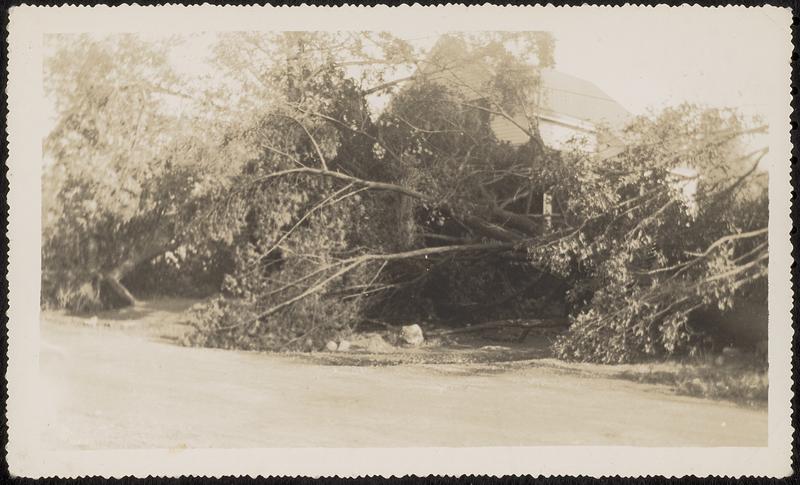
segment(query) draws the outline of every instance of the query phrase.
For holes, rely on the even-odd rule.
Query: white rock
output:
[[[332,352],[337,350],[337,344],[333,341],[329,341],[328,343],[327,341],[326,348],[327,350]]]
[[[416,324],[405,326],[401,327],[401,339],[407,344],[413,346],[419,346],[424,342],[424,338],[422,330],[420,326]]]
[[[349,341],[345,340],[341,340],[339,344],[337,350],[341,352],[344,352],[349,350],[351,345]]]
[[[94,316],[89,319],[85,321],[85,324],[91,327],[96,327],[98,324],[98,317],[96,316]]]

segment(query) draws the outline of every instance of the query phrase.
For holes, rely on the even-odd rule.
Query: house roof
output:
[[[590,123],[594,125],[605,124],[615,127],[625,124],[633,116],[630,112],[591,82],[553,69],[544,69],[540,72],[542,88],[542,104],[540,108],[543,115],[552,115],[566,117]]]
[[[552,117],[570,123],[570,121],[595,126],[603,124],[619,128],[634,116],[620,104],[591,82],[553,69],[541,69],[540,74],[542,96],[538,114],[543,117]],[[466,43],[454,36],[443,36],[433,49],[422,71],[431,78],[446,82],[454,87],[468,97],[476,95],[482,91],[481,87],[492,78],[492,70],[485,62],[470,53]]]

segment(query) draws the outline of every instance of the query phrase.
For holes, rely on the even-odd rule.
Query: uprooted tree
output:
[[[124,302],[134,300],[125,283],[180,253],[183,272],[224,258],[228,265],[215,265],[220,293],[195,312],[195,344],[241,348],[312,349],[366,320],[453,319],[568,317],[571,326],[554,345],[560,357],[615,362],[696,350],[704,332],[692,326],[691,315],[706,308],[724,311],[745,300],[765,301],[767,199],[765,173],[757,167],[766,150],[746,153],[740,139],[765,128],[748,124],[732,111],[677,107],[652,118],[639,118],[620,133],[607,133],[617,148],[600,154],[579,148],[555,150],[544,145],[538,130],[536,111],[540,68],[553,64],[553,39],[543,33],[499,33],[446,37],[436,52],[423,56],[404,41],[383,33],[239,33],[222,36],[214,51],[220,80],[202,88],[171,73],[163,53],[129,38],[112,42],[85,38],[62,51],[48,70],[52,89],[59,102],[59,123],[44,145],[54,160],[44,187],[55,199],[45,207],[44,299],[75,307],[103,299],[102,292]],[[528,135],[529,143],[517,147],[498,141],[490,126],[493,119],[502,119]],[[479,61],[484,68],[476,78],[463,79],[463,66]],[[388,105],[378,114],[370,96],[392,94]],[[186,102],[178,117],[164,103]],[[552,202],[553,211],[543,210],[543,197]],[[80,61],[91,50],[93,62]]]

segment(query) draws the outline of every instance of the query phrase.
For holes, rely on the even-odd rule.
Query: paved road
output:
[[[324,366],[282,356],[182,347],[146,340],[111,330],[44,323],[42,329],[43,341],[41,368],[46,392],[51,396],[43,443],[54,448],[304,447],[309,446],[351,447],[544,445],[593,444],[672,446],[765,446],[767,435],[767,411],[742,408],[731,404],[670,395],[659,387],[565,372],[546,366],[489,374],[472,365],[363,367]]]

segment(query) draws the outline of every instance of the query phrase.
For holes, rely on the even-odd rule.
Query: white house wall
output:
[[[539,129],[542,139],[546,146],[556,149],[563,149],[574,141],[580,142],[584,149],[591,152],[597,150],[597,138],[595,134],[589,131],[544,119],[539,119]],[[527,126],[527,119],[522,115],[517,115],[513,122],[503,117],[496,116],[491,119],[491,127],[498,140],[508,142],[514,145],[520,145],[528,142],[529,138],[525,132],[514,123],[515,122],[523,127]]]
[[[540,134],[545,145],[551,148],[561,150],[570,147],[578,147],[588,152],[593,152],[597,150],[597,138],[595,134],[581,129],[566,126],[562,124],[552,122],[545,120],[540,120],[539,125]]]
[[[521,129],[509,120],[503,117],[495,116],[491,120],[491,127],[498,140],[508,142],[514,145],[519,145],[527,143],[529,139],[528,135]],[[514,121],[523,127],[527,126],[528,122],[526,118],[522,115],[514,116]]]

